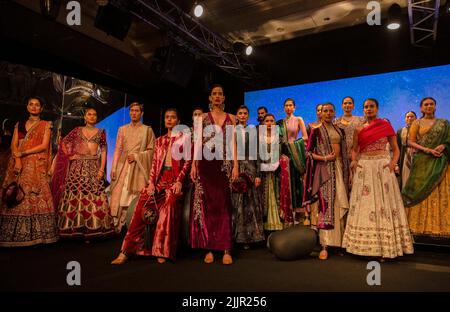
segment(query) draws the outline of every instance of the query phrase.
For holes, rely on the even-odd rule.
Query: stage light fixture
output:
[[[100,89],[97,89],[96,92],[98,96],[101,96],[101,92]]]
[[[241,54],[242,55],[250,56],[253,52],[253,50],[254,50],[252,46],[245,43],[241,41],[235,41],[233,44],[233,50],[237,53]]]
[[[253,53],[253,47],[250,45],[246,47],[245,52],[246,55],[249,56]]]
[[[196,2],[194,9],[194,15],[199,18],[200,17],[203,15],[204,11],[204,9],[202,5],[197,3]]]
[[[401,7],[397,3],[393,3],[390,7],[388,11],[388,16],[387,25],[386,27],[390,30],[396,30],[400,28],[401,24]]]

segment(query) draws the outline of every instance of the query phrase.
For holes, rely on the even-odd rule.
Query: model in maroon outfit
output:
[[[190,221],[190,237],[191,247],[209,250],[205,257],[204,262],[211,263],[215,260],[211,250],[224,251],[223,264],[232,264],[232,258],[229,252],[232,246],[231,203],[230,180],[235,180],[239,176],[236,154],[235,151],[231,160],[225,158],[209,160],[203,154],[201,160],[194,160],[191,171],[191,177],[195,184],[195,188]],[[212,88],[209,98],[211,112],[203,115],[203,130],[208,126],[215,126],[215,136],[222,136],[224,147],[231,135],[227,135],[227,131],[233,131],[229,126],[234,126],[236,122],[235,116],[224,112],[224,103],[225,97],[221,86],[217,85]],[[205,133],[202,146],[202,152],[209,148],[213,154],[218,155],[213,151],[220,147],[215,145],[218,141],[213,144],[209,141],[215,141]],[[232,142],[228,142],[228,146],[234,146],[235,142],[231,138]]]
[[[191,160],[178,159],[171,153],[175,149],[183,155],[184,140],[191,140],[181,133],[172,136],[172,130],[179,122],[176,109],[168,109],[165,114],[165,125],[168,130],[167,134],[156,139],[154,155],[150,177],[149,186],[142,190],[138,203],[136,207],[127,233],[123,242],[120,255],[111,264],[123,264],[131,254],[157,257],[159,263],[163,263],[167,259],[175,260],[182,209],[182,187],[187,173],[190,169]],[[153,209],[159,213],[155,226],[147,225],[143,218],[143,211]]]

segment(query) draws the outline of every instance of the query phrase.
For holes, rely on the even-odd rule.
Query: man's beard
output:
[[[264,119],[264,117],[262,116],[258,116],[257,120],[260,124]]]

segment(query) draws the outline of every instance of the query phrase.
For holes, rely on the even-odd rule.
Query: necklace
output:
[[[86,123],[85,128],[90,130],[95,129],[95,126],[92,126],[87,124]]]
[[[349,117],[351,118],[349,119],[344,116],[342,116],[342,119],[347,122],[349,123],[353,120],[353,116]]]
[[[31,116],[27,119],[30,121],[31,121],[35,122],[40,121],[40,117],[39,116],[35,117],[36,116]]]

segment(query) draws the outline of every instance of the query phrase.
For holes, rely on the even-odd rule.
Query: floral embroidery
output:
[[[358,173],[358,177],[359,179],[363,179],[364,175],[363,176],[363,172],[361,169]]]
[[[397,218],[398,214],[398,210],[397,209],[393,209],[395,210],[392,210],[392,216],[395,218]]]
[[[365,185],[363,186],[362,195],[364,196],[368,196],[370,193],[370,189],[369,185]]]
[[[199,224],[200,228],[203,228],[202,215],[202,197],[204,193],[203,188],[201,183],[197,180],[195,183],[194,200],[193,206],[194,216],[194,220]]]

